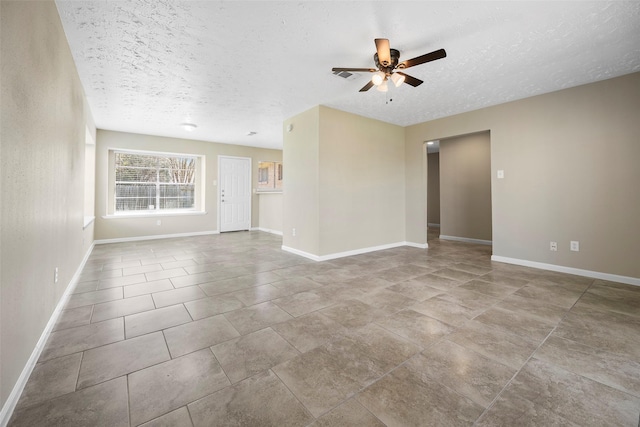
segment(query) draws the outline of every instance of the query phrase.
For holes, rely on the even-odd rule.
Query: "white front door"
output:
[[[219,156],[219,179],[220,187],[219,196],[219,204],[220,232],[247,230],[251,229],[251,158],[247,158]]]

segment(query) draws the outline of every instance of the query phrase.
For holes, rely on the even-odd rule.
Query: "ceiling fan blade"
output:
[[[375,72],[379,70],[372,68],[344,68],[334,67],[333,69],[332,67],[332,72],[345,72],[343,71],[350,72]]]
[[[404,69],[418,65],[428,62],[444,58],[446,57],[446,52],[444,49],[440,49],[433,52],[410,59],[406,61],[400,63],[397,68]]]
[[[359,92],[364,92],[369,90],[374,85],[372,81],[369,81],[366,85],[359,90]]]
[[[375,39],[375,41],[379,63],[385,66],[389,66],[391,63],[391,57],[389,41],[388,39]]]
[[[423,83],[423,81],[421,80],[401,72],[395,72],[405,77],[404,83],[408,84],[414,87],[416,87]]]

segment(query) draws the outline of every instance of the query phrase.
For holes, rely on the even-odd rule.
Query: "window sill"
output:
[[[150,212],[118,214],[111,214],[102,216],[103,219],[120,219],[143,218],[170,217],[185,216],[201,215],[205,215],[208,213],[205,211],[163,211],[165,212],[150,213]]]
[[[281,190],[270,191],[266,191],[262,190],[264,191],[256,191],[256,194],[281,194],[284,192]]]

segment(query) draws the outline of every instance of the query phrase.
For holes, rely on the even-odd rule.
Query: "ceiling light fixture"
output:
[[[391,79],[395,86],[396,87],[398,87],[403,84],[405,80],[405,76],[397,73],[395,73],[391,75]]]
[[[198,126],[192,123],[188,123],[184,122],[186,123],[181,123],[180,125],[185,131],[190,132],[194,131],[197,127]]]
[[[386,79],[386,75],[384,72],[380,71],[374,73],[371,80],[374,85],[378,86],[382,84]]]
[[[377,86],[377,90],[381,92],[386,92],[388,91],[388,87],[387,80],[386,78],[381,84]]]

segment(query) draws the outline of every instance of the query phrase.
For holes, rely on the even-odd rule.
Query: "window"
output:
[[[149,154],[115,151],[115,213],[150,212],[184,210],[195,210],[196,168],[198,158],[194,156],[160,154],[160,153]]]
[[[282,162],[271,162],[261,161],[258,165],[258,191],[282,191],[283,173]]]

